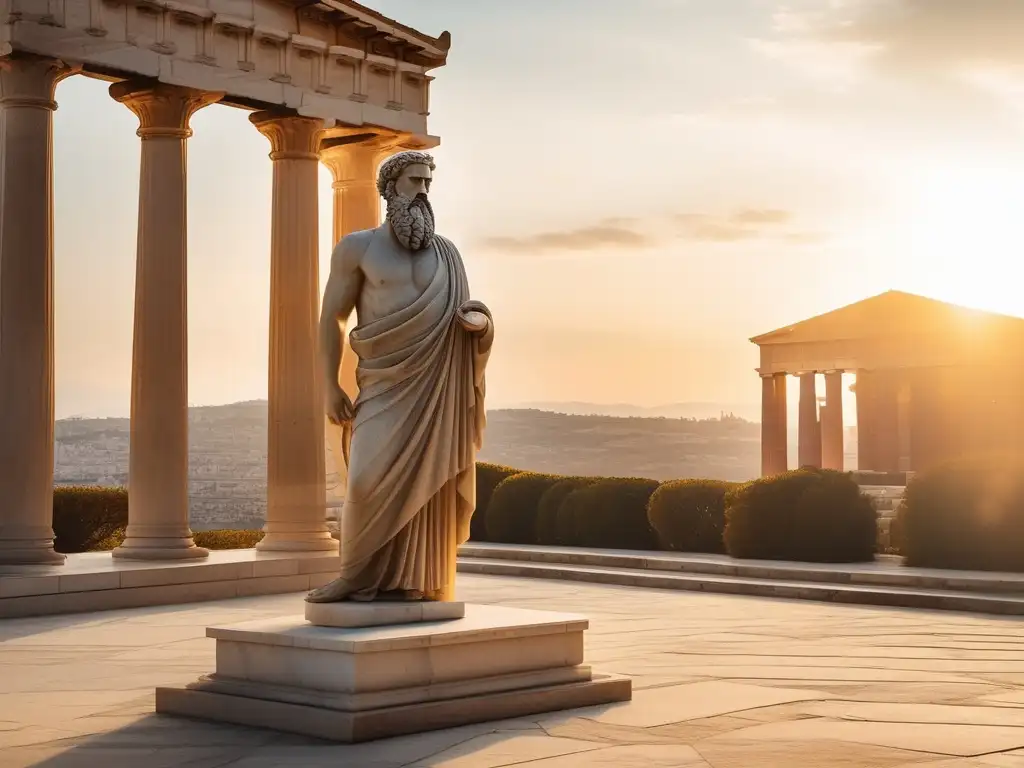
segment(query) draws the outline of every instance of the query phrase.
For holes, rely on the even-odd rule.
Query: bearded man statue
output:
[[[320,346],[328,419],[342,428],[348,483],[341,519],[340,577],[307,595],[307,601],[453,600],[457,547],[468,539],[471,515],[475,507],[475,461],[485,425],[484,371],[494,335],[490,310],[469,298],[469,285],[460,253],[450,241],[436,234],[433,210],[428,197],[435,163],[427,152],[405,151],[387,160],[380,168],[377,186],[388,207],[383,225],[345,236],[334,250],[320,318]],[[360,323],[349,334],[351,348],[358,357],[356,402],[352,403],[339,382],[344,324],[355,309]]]

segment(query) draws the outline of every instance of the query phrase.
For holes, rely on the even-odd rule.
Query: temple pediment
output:
[[[272,0],[62,0],[0,0],[0,55],[17,50],[59,58],[82,67],[82,74],[113,80],[142,76],[170,84],[226,93],[222,102],[255,109],[286,108],[307,116],[323,118],[331,125],[376,126],[405,134],[426,135],[431,70],[445,64],[451,39],[447,32],[434,39],[349,0],[320,0],[311,4]]]
[[[967,308],[915,294],[892,290],[831,311],[751,338],[752,342],[760,346],[787,344],[832,342],[846,340],[932,336],[960,337],[966,335],[1015,333],[1024,334],[1024,319]]]

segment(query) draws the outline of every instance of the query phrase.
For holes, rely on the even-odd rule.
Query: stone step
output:
[[[532,578],[651,588],[827,602],[1007,615],[1024,615],[1024,596],[990,593],[977,593],[949,590],[930,590],[891,586],[816,583],[807,581],[654,571],[631,568],[521,562],[508,559],[484,559],[461,556],[457,569],[462,573]]]
[[[489,544],[471,542],[458,550],[460,558],[574,566],[633,569],[647,571],[736,577],[754,580],[773,580],[873,587],[895,587],[926,591],[940,590],[958,593],[1024,595],[1024,574],[915,568],[902,566],[900,557],[881,555],[872,563],[834,564],[739,560],[724,555],[616,550]]]
[[[389,626],[380,623],[395,610],[393,605],[379,603],[358,607],[325,604],[319,615],[337,625],[341,613],[360,620],[361,627],[320,626],[300,616],[285,616],[207,628],[207,636],[216,640],[216,670],[189,685],[156,688],[156,712],[271,729],[342,742],[359,742],[426,731],[631,700],[633,686],[628,678],[594,672],[584,661],[584,634],[590,622],[582,615],[487,605],[458,605],[457,618],[435,621],[436,614]],[[381,611],[380,620],[354,614]]]

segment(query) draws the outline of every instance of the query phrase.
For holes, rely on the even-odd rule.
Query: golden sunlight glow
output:
[[[1024,253],[1024,179],[1019,174],[996,167],[957,167],[952,165],[934,169],[917,180],[917,204],[907,222],[914,289],[936,298],[981,309],[1024,316],[1024,300],[1016,279]]]

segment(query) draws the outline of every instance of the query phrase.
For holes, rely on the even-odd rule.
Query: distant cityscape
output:
[[[760,457],[760,424],[726,412],[715,418],[645,417],[580,413],[586,405],[573,403],[572,414],[534,408],[490,411],[485,446],[478,459],[536,471],[585,475],[641,476],[662,480],[678,477],[706,477],[742,481],[758,476]],[[261,527],[266,515],[266,480],[267,409],[265,400],[218,406],[194,407],[189,409],[190,431],[189,482],[191,523],[194,530]],[[56,422],[55,479],[58,485],[124,486],[128,483],[129,420],[125,418],[70,418]],[[328,505],[339,506],[342,495],[332,455],[327,451]],[[848,427],[846,467],[856,467],[856,430]]]

